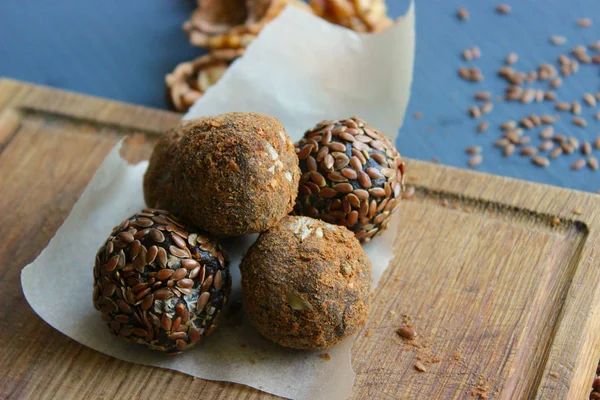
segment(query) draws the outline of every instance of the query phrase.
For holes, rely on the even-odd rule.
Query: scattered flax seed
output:
[[[470,158],[468,163],[469,167],[474,168],[481,164],[482,160],[483,162],[483,157],[481,154],[477,154]]]
[[[460,20],[468,20],[469,18],[469,13],[467,9],[462,7],[457,10],[457,18]]]
[[[596,149],[600,149],[600,137],[598,137],[594,142],[594,146]]]
[[[592,152],[592,148],[591,144],[587,141],[583,141],[583,142],[580,149],[582,154],[585,155],[590,155]]]
[[[524,118],[520,120],[520,125],[526,129],[532,129],[536,126],[535,125],[530,118]]]
[[[501,138],[503,139],[500,139],[494,143],[495,147],[504,147],[509,144],[509,140],[505,138]]]
[[[553,137],[554,142],[563,143],[567,141],[567,137],[565,135],[559,134],[555,134]]]
[[[573,73],[577,73],[579,69],[579,63],[577,61],[573,60],[572,59],[570,66],[570,72]]]
[[[467,207],[464,208],[464,211],[467,213],[472,213],[473,211],[472,207],[467,206]]]
[[[595,95],[594,95],[597,101],[600,101],[600,92],[596,92]]]
[[[444,207],[447,207],[449,204],[449,202],[445,199],[443,199],[440,204]]]
[[[475,100],[482,101],[487,101],[491,100],[492,96],[490,92],[481,91],[475,93]]]
[[[408,340],[413,340],[416,336],[414,329],[409,326],[403,326],[398,329],[397,329],[396,333],[401,337]]]
[[[590,50],[597,51],[597,52],[600,51],[600,41],[596,41],[589,44],[588,47]]]
[[[511,65],[517,62],[518,60],[518,55],[514,52],[512,52],[508,54],[505,59],[505,64],[507,65]]]
[[[488,129],[489,123],[486,121],[482,121],[477,125],[477,129],[476,127],[478,133],[482,133],[486,131]]]
[[[586,104],[591,107],[595,107],[597,105],[596,98],[590,93],[586,93],[583,95],[583,99]]]
[[[415,119],[421,119],[423,116],[424,115],[420,112],[418,111],[413,114],[413,115]]]
[[[415,361],[414,366],[415,369],[420,372],[426,372],[426,368],[419,360]]]
[[[552,227],[556,227],[560,225],[561,223],[560,219],[557,217],[553,217],[551,221],[551,223]]]
[[[557,102],[555,106],[556,110],[561,111],[569,111],[571,110],[571,106],[569,103],[565,102]]]
[[[579,117],[577,116],[572,119],[573,124],[575,125],[583,128],[587,126],[587,124],[586,120],[581,117]]]
[[[553,116],[549,115],[542,115],[540,118],[541,123],[546,124],[552,124],[556,122],[556,120]]]
[[[544,100],[545,96],[545,92],[541,89],[537,89],[535,93],[535,100],[537,103],[541,103]]]
[[[598,111],[595,115],[595,119],[598,120],[600,120],[600,111]]]
[[[489,102],[485,102],[480,108],[481,114],[484,115],[490,113],[493,109],[493,103]]]
[[[574,147],[569,143],[568,143],[565,142],[560,145],[564,153],[568,154],[572,154],[574,151]]]
[[[592,57],[591,62],[594,64],[600,64],[600,54],[597,54]]]
[[[481,116],[481,112],[480,108],[476,106],[471,106],[468,111],[471,117],[475,119],[479,118]]]
[[[522,96],[520,98],[520,102],[524,104],[526,104],[530,103],[535,99],[536,91],[537,90],[530,88],[526,88],[523,92]]]
[[[558,147],[553,150],[552,151],[549,156],[552,159],[554,159],[558,157],[563,154],[563,151],[561,147]]]
[[[566,55],[562,54],[558,56],[558,61],[561,66],[568,65],[570,64],[570,60]]]
[[[537,155],[532,157],[532,163],[540,167],[546,168],[547,167],[550,165],[550,161],[546,158],[542,156],[537,156]]]
[[[554,45],[559,46],[564,44],[568,41],[567,40],[565,37],[561,36],[551,36],[550,38],[550,42]]]
[[[560,77],[556,77],[550,81],[549,86],[550,88],[555,89],[561,86],[562,84],[562,80]]]
[[[573,163],[570,168],[573,170],[579,170],[583,168],[586,164],[586,160],[584,159],[579,159]]]
[[[531,137],[527,136],[522,136],[524,137],[519,138],[518,143],[520,145],[526,145],[530,143],[531,141]]]
[[[515,145],[511,143],[504,147],[503,155],[504,157],[508,157],[512,155],[514,153],[515,149]]]
[[[503,130],[511,130],[515,128],[516,128],[517,125],[515,121],[511,120],[507,120],[502,123],[500,127]]]
[[[576,137],[572,136],[571,136],[568,141],[574,148],[574,149],[578,149],[580,146],[579,140]]]
[[[481,147],[479,146],[469,146],[471,147],[467,147],[465,151],[467,155],[468,154],[477,154],[481,153]]]
[[[509,5],[501,3],[502,4],[498,4],[495,9],[498,14],[507,15],[505,14],[510,14],[512,11],[511,7]]]
[[[470,61],[473,59],[473,55],[471,49],[466,49],[460,54],[462,54],[462,58],[466,61]]]
[[[582,111],[581,104],[577,101],[573,101],[572,103],[571,112],[576,115],[580,115]]]
[[[583,211],[578,208],[574,208],[572,211],[573,214],[578,215],[582,215]]]
[[[538,115],[532,114],[531,113],[528,117],[531,122],[536,126],[540,126],[542,123],[541,119]]]
[[[464,67],[460,67],[458,71],[458,75],[463,79],[466,80],[470,80],[470,74],[468,69]]]
[[[322,353],[324,354],[320,354],[319,357],[327,361],[329,361],[331,358],[329,354],[327,353]]]
[[[546,140],[539,145],[539,150],[542,151],[542,152],[551,150],[554,146],[554,143],[550,140]]]
[[[481,51],[479,47],[475,46],[474,45],[471,49],[471,53],[474,59],[479,59],[481,56]]]
[[[527,146],[529,147],[525,147],[520,150],[520,155],[525,156],[531,156],[536,154],[537,152],[538,151],[536,147],[532,146]]]
[[[545,100],[554,101],[557,99],[557,94],[551,91],[546,91],[544,95]]]
[[[550,139],[553,137],[554,133],[554,128],[551,126],[546,126],[540,133],[540,138],[545,139]]]
[[[595,171],[597,171],[599,168],[599,164],[598,159],[594,156],[590,156],[587,161],[589,168],[590,168]]]
[[[588,27],[592,26],[593,23],[591,19],[589,18],[581,18],[576,21],[576,22],[578,26],[583,27]]]
[[[505,133],[504,135],[506,139],[507,139],[513,144],[517,144],[519,143],[520,135],[522,135],[518,132],[523,130],[519,130],[515,129]]]

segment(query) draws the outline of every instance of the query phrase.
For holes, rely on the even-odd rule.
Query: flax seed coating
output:
[[[366,243],[385,229],[401,198],[405,166],[401,156],[387,137],[358,117],[342,120],[323,121],[305,133],[304,137],[295,145],[302,173],[294,213],[324,220],[329,223],[345,226],[352,231],[361,242]]]
[[[226,303],[230,293],[231,285],[227,259],[218,243],[207,235],[190,231],[178,220],[164,210],[145,209],[126,220],[116,227],[97,253],[94,270],[94,284],[93,303],[95,308],[100,311],[111,332],[124,340],[146,345],[152,349],[172,353],[182,352],[198,343],[218,326],[220,312]]]
[[[153,208],[166,209],[174,213],[178,213],[178,207],[174,204],[172,183],[171,182],[171,167],[177,151],[178,146],[184,134],[185,128],[198,121],[198,120],[181,121],[181,123],[165,132],[157,142],[154,148],[149,161],[149,165],[144,177],[143,185],[145,202],[148,206]]]
[[[292,210],[297,193],[299,178],[298,160],[292,142],[280,122],[274,118],[255,113],[231,113],[201,120],[188,127],[178,149],[173,166],[173,183],[175,190],[175,199],[185,220],[215,235],[238,235],[266,231]]]
[[[371,264],[358,241],[350,231],[343,227],[333,225],[307,217],[296,217],[288,216],[267,232],[262,233],[243,259],[241,265],[243,297],[249,320],[263,336],[283,346],[300,349],[324,349],[332,346],[355,332],[366,322],[370,308]]]

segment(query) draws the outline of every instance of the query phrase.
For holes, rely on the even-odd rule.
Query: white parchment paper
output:
[[[107,157],[57,233],[35,261],[23,269],[21,278],[24,294],[34,311],[49,324],[71,338],[91,348],[122,360],[172,369],[201,378],[242,383],[283,397],[299,399],[343,399],[349,397],[354,378],[350,360],[350,353],[353,337],[328,350],[330,361],[319,357],[323,352],[311,352],[286,349],[263,339],[247,322],[239,305],[239,262],[256,235],[232,239],[224,244],[230,256],[234,284],[230,310],[213,336],[187,353],[174,357],[150,351],[141,346],[125,343],[112,336],[92,304],[93,266],[95,253],[115,225],[144,207],[141,181],[148,162],[129,167],[120,157],[118,145]],[[194,105],[185,118],[213,115],[231,111],[256,111],[280,118],[294,142],[298,140],[304,131],[323,119],[346,118],[356,114],[394,139],[402,122],[410,91],[414,54],[414,15],[412,5],[408,13],[392,28],[377,35],[361,35],[333,25],[290,7],[265,29],[243,57],[234,64],[214,87]],[[374,283],[378,281],[392,257],[392,246],[400,212],[396,214],[387,232],[365,248],[373,265]]]

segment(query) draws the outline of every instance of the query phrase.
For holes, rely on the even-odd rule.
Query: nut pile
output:
[[[301,0],[198,0],[198,8],[192,12],[189,20],[183,24],[183,29],[187,35],[191,44],[195,46],[208,48],[209,53],[194,60],[181,63],[165,78],[167,104],[176,111],[186,111],[210,86],[214,85],[233,62],[244,54],[244,50],[257,36],[264,27],[281,13],[286,6],[290,5],[315,14],[331,22],[359,32],[379,32],[392,25],[392,21],[386,14],[385,0],[311,0],[310,6]]]
[[[94,286],[93,299],[94,307],[102,313],[102,317],[108,324],[110,331],[122,339],[146,345],[151,349],[174,353],[182,352],[198,343],[218,326],[220,312],[227,301],[231,286],[227,260],[219,245],[212,239],[204,235],[188,231],[181,222],[166,211],[151,209],[147,209],[129,218],[113,229],[112,233],[97,253],[94,271]]]
[[[591,42],[588,46],[580,45],[574,46],[568,54],[560,54],[557,58],[557,63],[548,62],[540,63],[534,71],[523,71],[516,68],[519,58],[513,51],[506,56],[504,64],[497,71],[497,76],[506,82],[504,94],[497,101],[524,104],[534,103],[547,104],[547,111],[541,114],[523,115],[521,119],[504,121],[500,127],[502,132],[500,138],[496,139],[495,146],[501,150],[504,157],[510,157],[515,154],[530,158],[533,165],[545,168],[551,165],[552,159],[571,154],[578,154],[577,158],[571,163],[571,170],[579,170],[586,167],[594,171],[598,170],[599,164],[597,157],[592,154],[594,149],[600,149],[600,136],[595,139],[594,143],[578,139],[576,135],[566,135],[555,131],[554,125],[560,118],[570,118],[574,130],[586,129],[588,122],[581,114],[584,109],[595,109],[600,98],[600,93],[581,93],[581,101],[563,102],[555,90],[559,88],[568,77],[578,72],[581,66],[600,64],[600,42]],[[483,118],[494,109],[494,97],[490,92],[478,91],[474,96],[476,104],[468,108],[467,114],[475,119]],[[458,76],[464,80],[478,83],[484,81],[485,76],[477,66],[459,67]],[[470,146],[465,152],[470,156],[467,163],[472,169],[484,162],[480,147],[474,152]],[[461,56],[467,62],[475,60],[481,56],[480,48],[475,47],[462,51]],[[505,15],[512,13],[511,7],[505,4],[496,5],[496,13]],[[566,44],[566,38],[559,36],[551,36],[550,41],[551,45],[560,46]],[[476,128],[478,134],[487,131],[490,123],[483,119]],[[468,9],[460,8],[457,12],[457,17],[462,20],[469,19]],[[588,27],[592,24],[591,20],[585,18],[577,21],[578,26]],[[531,144],[538,135],[541,142],[538,146]],[[600,110],[595,113],[595,120],[600,120]]]
[[[335,24],[343,26],[358,32],[378,32],[384,30],[392,25],[393,21],[387,16],[387,8],[384,0],[311,0],[310,4],[315,14]]]
[[[323,121],[305,133],[304,138],[295,145],[302,174],[298,196],[294,213],[320,219],[333,224],[342,225],[353,231],[361,242],[367,243],[382,230],[385,229],[403,190],[404,166],[401,156],[387,137],[358,118],[354,117],[346,120]]]

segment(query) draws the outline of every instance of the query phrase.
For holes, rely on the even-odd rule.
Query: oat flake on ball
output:
[[[329,223],[345,226],[352,231],[361,242],[366,243],[386,228],[391,216],[398,204],[403,189],[404,165],[402,158],[390,140],[379,131],[369,126],[361,119],[354,117],[346,120],[323,121],[305,133],[304,137],[296,145],[302,175],[294,213],[321,219]]]
[[[205,235],[188,231],[181,222],[162,210],[146,209],[129,218],[113,229],[110,236],[98,251],[94,269],[94,282],[93,303],[95,308],[100,311],[111,332],[122,339],[146,345],[152,349],[173,353],[182,352],[198,343],[218,326],[219,317],[230,293],[231,283],[227,261],[223,252],[215,240]]]
[[[288,216],[270,230],[261,234],[245,256],[240,266],[244,304],[249,320],[263,336],[283,346],[300,349],[324,349],[332,346],[355,332],[366,322],[370,307],[370,295],[372,280],[372,266],[359,242],[348,229],[311,218]]]
[[[298,190],[299,174],[298,160],[292,143],[284,128],[277,119],[256,113],[229,113],[201,120],[189,126],[179,146],[177,157],[174,162],[172,175],[176,201],[181,210],[182,217],[197,226],[215,235],[239,235],[266,231],[292,210]]]

